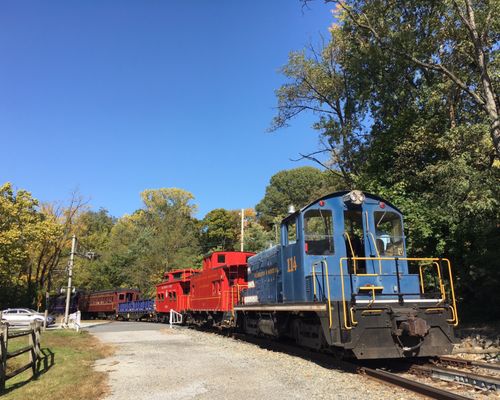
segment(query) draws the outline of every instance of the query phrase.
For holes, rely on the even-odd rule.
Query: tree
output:
[[[306,158],[314,161],[341,179],[346,187],[354,188],[358,171],[357,162],[364,146],[363,132],[361,123],[366,114],[365,104],[362,98],[356,97],[355,87],[352,82],[353,78],[349,70],[342,67],[342,63],[348,56],[342,36],[332,30],[332,40],[321,49],[317,50],[311,45],[304,51],[292,52],[289,57],[288,64],[283,67],[281,71],[289,81],[276,91],[278,102],[278,113],[273,120],[271,127],[271,131],[288,126],[291,120],[300,114],[306,112],[311,112],[319,116],[318,121],[312,126],[321,133],[321,150],[308,154],[300,154],[302,158]],[[326,152],[330,157],[329,162],[323,162],[318,155]]]
[[[75,218],[83,206],[83,202],[80,197],[74,194],[68,206],[57,207],[52,204],[41,204],[28,192],[21,189],[16,192],[9,182],[0,187],[0,264],[0,285],[3,289],[0,293],[0,305],[22,304],[33,306],[40,303],[43,290],[47,288],[49,276],[59,267],[63,253],[68,250],[69,240],[72,231]]]
[[[80,289],[95,290],[106,289],[121,286],[120,278],[115,275],[110,267],[111,265],[107,257],[110,251],[110,241],[113,228],[117,221],[114,217],[110,216],[106,209],[101,208],[99,211],[87,211],[82,213],[79,217],[77,223],[79,227],[77,234],[78,242],[78,251],[92,251],[97,255],[97,259],[89,260],[82,258],[77,259],[75,263],[74,274],[74,286]]]
[[[201,222],[200,242],[204,252],[216,250],[230,251],[235,250],[238,246],[240,227],[240,219],[237,211],[230,211],[220,208],[212,210],[208,213]]]
[[[260,223],[255,210],[250,208],[251,209],[245,209],[245,216],[244,247],[244,251],[257,252],[255,253],[268,249],[271,245],[279,243],[275,235],[275,231],[266,231],[264,227]]]
[[[368,47],[376,46],[388,55],[403,59],[415,66],[424,74],[437,74],[453,84],[454,88],[485,113],[489,122],[494,154],[500,158],[500,103],[498,95],[499,76],[498,71],[498,43],[500,39],[500,5],[497,1],[479,0],[451,0],[439,2],[426,1],[396,2],[389,0],[368,1],[362,0],[346,1],[334,1],[342,10],[339,17],[356,40],[358,45]]]
[[[302,207],[316,198],[335,190],[336,188],[329,186],[331,183],[329,175],[313,167],[301,167],[294,169],[281,171],[271,177],[269,185],[266,188],[266,192],[264,198],[257,204],[256,209],[262,224],[268,228],[287,215],[289,206],[292,205],[297,208]]]
[[[160,281],[165,271],[180,268],[192,268],[196,265],[200,252],[197,234],[197,223],[193,216],[197,206],[190,203],[194,198],[192,194],[181,189],[169,188],[163,188],[152,190],[145,190],[141,194],[144,204],[142,208],[129,215],[120,218],[113,226],[110,232],[109,241],[99,262],[94,265],[98,272],[97,276],[87,280],[86,285],[93,288],[126,287],[136,287],[143,291],[146,295],[151,294],[155,284]]]
[[[28,284],[31,280],[30,275],[30,247],[35,243],[41,243],[43,235],[45,222],[43,216],[38,210],[38,201],[32,197],[30,193],[24,190],[15,191],[10,182],[0,186],[0,285],[2,289],[0,293],[0,304],[4,306],[10,301],[16,302],[20,301],[28,305],[29,299]]]

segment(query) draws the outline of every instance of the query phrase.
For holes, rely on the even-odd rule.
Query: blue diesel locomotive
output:
[[[282,220],[280,244],[250,258],[248,262],[248,288],[244,294],[242,303],[234,308],[240,329],[250,334],[292,338],[300,345],[331,352],[339,356],[362,359],[420,357],[450,354],[454,340],[453,328],[458,322],[450,261],[442,258],[407,258],[402,215],[397,208],[379,197],[355,190],[335,193],[322,197]]]

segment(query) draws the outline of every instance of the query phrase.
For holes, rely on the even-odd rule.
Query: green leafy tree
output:
[[[208,252],[214,250],[223,250],[227,251],[234,250],[238,247],[240,228],[240,219],[237,211],[231,211],[220,208],[210,211],[201,222],[201,228],[200,241],[204,252]]]
[[[342,186],[335,181],[336,188],[332,184],[330,174],[323,172],[316,168],[310,167],[301,167],[294,169],[281,171],[271,177],[269,185],[266,188],[265,197],[256,205],[256,210],[259,215],[261,223],[269,229],[274,224],[282,218],[286,216],[290,205],[292,205],[297,208],[304,206],[314,199],[335,190]]]
[[[114,275],[109,262],[108,255],[110,251],[110,242],[112,230],[116,222],[116,218],[110,216],[107,210],[102,208],[98,211],[88,211],[81,214],[78,219],[77,224],[79,227],[77,234],[78,240],[78,251],[86,255],[87,252],[94,252],[95,258],[90,260],[83,258],[77,258],[74,271],[74,283],[77,288],[91,290],[100,290],[108,288],[117,287],[121,285],[120,279]]]
[[[332,30],[332,39],[324,48],[317,50],[311,45],[307,50],[290,53],[288,62],[280,71],[289,80],[276,91],[278,102],[278,112],[271,124],[271,131],[288,126],[291,121],[300,114],[310,112],[319,117],[312,127],[320,133],[321,149],[310,154],[299,154],[304,158],[317,162],[336,177],[337,182],[342,182],[344,187],[354,188],[359,170],[358,164],[365,143],[363,135],[362,122],[366,115],[365,101],[357,95],[351,70],[342,67],[341,63],[349,57],[344,37]],[[322,161],[322,154],[330,156],[328,161]]]
[[[109,234],[109,244],[104,239],[104,250],[102,256],[89,271],[97,272],[87,280],[86,286],[94,288],[123,287],[136,287],[143,291],[146,295],[151,293],[165,271],[180,268],[191,268],[196,265],[200,252],[198,237],[197,222],[194,218],[195,206],[191,203],[194,198],[191,193],[181,189],[171,188],[163,188],[152,190],[146,190],[140,194],[144,203],[144,207],[136,211],[131,215],[120,218],[112,227]],[[110,224],[104,224],[107,230]]]
[[[277,243],[278,241],[275,235],[275,230],[266,230],[264,226],[260,224],[260,221],[254,209],[245,209],[245,215],[244,248],[245,251],[256,252],[256,253],[264,250]]]
[[[410,81],[419,78],[410,71],[415,68],[422,74],[435,77],[448,85],[448,98],[451,114],[458,98],[472,104],[483,113],[485,122],[489,124],[493,155],[500,158],[500,103],[498,95],[499,75],[498,43],[500,39],[500,5],[498,1],[472,0],[450,0],[438,2],[427,1],[397,2],[386,0],[369,1],[361,0],[344,1],[336,0],[339,12],[338,17],[343,22],[342,29],[345,35],[350,35],[358,48],[365,48],[372,51],[376,48],[388,58],[394,60],[401,60],[400,64],[408,66],[407,77]]]
[[[75,217],[78,215],[84,204],[79,196],[74,195],[67,206],[56,206],[52,204],[41,204],[28,192],[21,189],[16,192],[10,182],[0,186],[0,285],[2,289],[0,293],[0,305],[5,306],[22,305],[35,307],[40,306],[44,291],[47,290],[49,278],[55,270],[60,269],[64,256],[68,250],[69,238],[74,228]]]

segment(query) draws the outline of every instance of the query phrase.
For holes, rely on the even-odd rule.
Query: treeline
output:
[[[104,209],[96,211],[90,210],[81,197],[73,196],[67,205],[41,204],[25,190],[14,191],[12,184],[8,183],[0,187],[0,308],[19,305],[35,307],[41,306],[47,291],[55,292],[66,285],[67,271],[72,235],[76,234],[78,244],[74,272],[74,287],[87,290],[98,290],[119,287],[136,287],[147,295],[152,293],[155,284],[160,282],[165,271],[181,268],[199,268],[204,254],[214,250],[240,250],[241,210],[213,209],[201,221],[196,218],[196,204],[192,194],[182,189],[166,188],[142,191],[141,195],[143,206],[131,214],[116,219]],[[289,204],[301,206],[318,196],[334,190],[330,175],[310,166],[278,173],[272,177],[263,200],[254,209],[246,209],[244,213],[244,250],[258,252],[275,243],[278,238],[276,225],[286,215]]]

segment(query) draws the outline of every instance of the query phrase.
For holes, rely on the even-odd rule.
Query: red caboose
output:
[[[79,310],[81,311],[85,318],[94,318],[98,317],[103,318],[111,317],[116,317],[118,308],[118,304],[131,301],[138,300],[140,296],[140,291],[135,289],[117,289],[113,290],[109,290],[94,292],[81,296],[79,302]]]
[[[180,269],[178,270],[170,271],[165,273],[163,281],[160,284],[156,285],[156,296],[155,301],[156,311],[159,318],[164,321],[168,321],[168,314],[171,309],[180,313],[184,313],[188,307],[189,303],[190,284],[190,280],[193,274],[198,271],[191,269]]]
[[[225,322],[230,322],[233,316],[233,308],[239,301],[242,290],[247,287],[247,259],[255,254],[250,252],[214,252],[203,259],[203,268],[201,272],[191,277],[190,294],[188,315],[188,319],[195,323],[204,324],[224,325]]]

